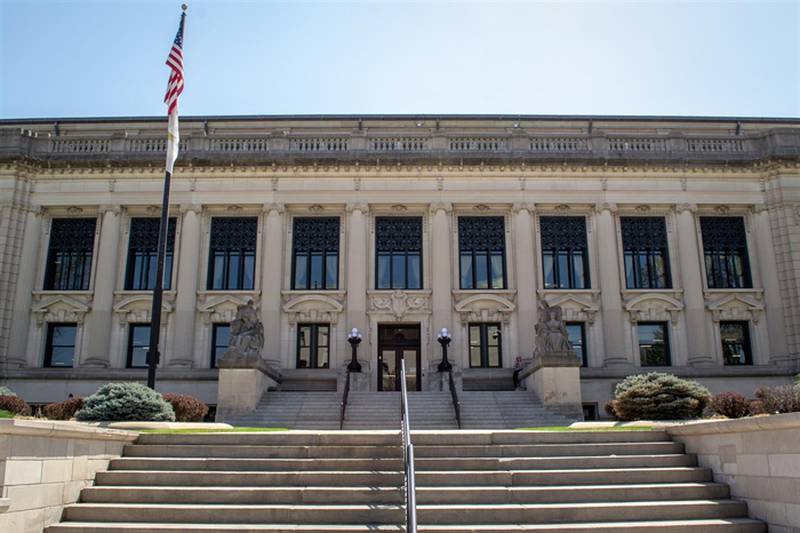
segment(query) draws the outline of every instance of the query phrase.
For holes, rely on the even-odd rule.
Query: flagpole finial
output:
[[[184,3],[184,4],[181,5],[181,10],[182,8],[183,12],[186,12],[188,8],[188,5]]]

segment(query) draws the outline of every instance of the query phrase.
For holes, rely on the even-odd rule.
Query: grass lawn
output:
[[[3,419],[14,418],[14,413],[4,410],[0,410],[0,419]]]
[[[252,427],[235,427],[231,429],[149,429],[137,430],[142,433],[155,434],[183,434],[216,433],[249,432],[268,432],[287,431],[287,428],[274,428]]]
[[[619,431],[649,431],[655,429],[651,426],[643,426],[618,426],[602,428],[575,428],[568,426],[554,426],[544,427],[522,428],[517,428],[517,430],[524,431],[539,431],[562,432],[574,431],[575,432],[596,432]]]

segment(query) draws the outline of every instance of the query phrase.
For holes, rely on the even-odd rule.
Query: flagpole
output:
[[[175,146],[171,148],[173,141],[172,112],[169,117],[167,160],[164,180],[157,250],[157,262],[155,286],[153,290],[151,314],[150,342],[147,357],[148,372],[147,385],[150,389],[155,389],[156,375],[157,366],[160,361],[160,354],[159,347],[160,341],[163,289],[164,265],[166,252],[169,211],[171,172],[174,167],[174,158],[171,159],[171,149],[177,150],[177,111],[175,111]],[[187,5],[183,3],[179,34],[181,42]]]

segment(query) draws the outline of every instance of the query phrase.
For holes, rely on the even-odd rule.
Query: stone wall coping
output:
[[[125,442],[134,442],[138,436],[137,432],[112,429],[77,422],[57,421],[46,421],[23,419],[5,419],[0,421],[0,436],[11,435],[38,436],[43,437],[114,441]]]
[[[671,435],[676,436],[689,436],[711,434],[737,433],[744,432],[793,429],[800,430],[800,413],[788,413],[775,415],[751,417],[739,419],[732,419],[692,424],[686,424],[671,426],[664,429]]]

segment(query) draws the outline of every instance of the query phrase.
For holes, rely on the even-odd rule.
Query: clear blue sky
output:
[[[190,0],[185,46],[187,86],[180,103],[181,115],[262,114],[373,114],[406,113],[726,115],[731,116],[800,116],[800,1],[712,2],[426,2],[249,2]],[[162,115],[166,111],[161,103],[168,73],[164,61],[177,27],[180,1],[106,1],[0,0],[0,118],[37,117]]]

